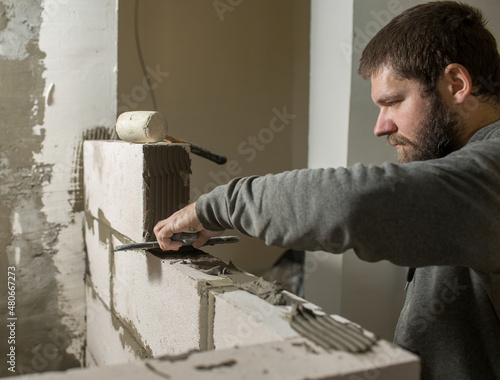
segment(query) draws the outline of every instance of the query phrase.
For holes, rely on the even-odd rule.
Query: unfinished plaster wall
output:
[[[76,198],[80,186],[75,171],[78,166],[76,154],[83,132],[100,126],[109,127],[114,125],[116,101],[116,54],[117,0],[95,0],[82,2],[75,0],[0,0],[0,83],[1,109],[0,128],[2,136],[0,140],[0,276],[0,314],[5,322],[7,317],[15,317],[15,343],[8,346],[6,322],[0,330],[0,353],[5,359],[12,345],[15,350],[15,367],[13,373],[2,363],[1,375],[57,370],[78,366],[83,362],[85,297],[84,280],[85,261],[82,228],[83,211]],[[7,309],[7,269],[15,274],[15,309]]]

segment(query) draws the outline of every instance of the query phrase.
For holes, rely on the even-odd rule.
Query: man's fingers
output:
[[[170,238],[164,237],[159,238],[157,235],[157,239],[161,249],[164,251],[175,251],[179,250],[180,247],[182,247],[182,242],[178,241],[171,240]]]
[[[166,219],[158,222],[153,229],[154,234],[157,236],[158,240],[161,240],[162,236],[163,235],[165,234],[163,230],[167,223],[167,221]]]
[[[201,233],[200,232],[198,239],[194,242],[192,244],[193,247],[196,248],[201,248],[210,238],[210,237],[205,235]]]
[[[171,240],[172,233],[167,226],[168,224],[167,220],[160,220],[156,225],[153,230],[160,247],[163,251],[172,250],[178,250],[182,244],[181,242]]]
[[[191,245],[195,248],[199,248],[203,246],[211,237],[220,236],[225,231],[214,231],[204,230],[199,232],[199,236],[198,239]]]
[[[167,219],[163,219],[165,220],[160,220],[155,226],[153,229],[154,234],[157,236],[163,228],[164,227],[167,225]]]

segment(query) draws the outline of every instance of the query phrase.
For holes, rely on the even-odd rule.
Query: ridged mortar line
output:
[[[144,223],[143,230],[143,237],[144,241],[150,240],[152,230],[154,226],[155,215],[154,214],[154,210],[152,206],[152,199],[151,194],[154,194],[155,189],[154,182],[154,175],[153,170],[149,163],[151,161],[150,154],[150,150],[146,149],[146,147],[144,144],[143,149],[144,162],[143,165],[143,180],[144,184],[143,203],[143,219]]]
[[[144,218],[145,222],[144,231],[144,236],[145,240],[152,240],[154,226],[158,221],[166,218],[186,204],[189,199],[189,181],[186,182],[185,176],[190,174],[190,160],[189,155],[184,146],[163,144],[145,144],[143,149],[144,159],[144,179],[145,183],[144,204]],[[178,183],[185,184],[182,188]]]

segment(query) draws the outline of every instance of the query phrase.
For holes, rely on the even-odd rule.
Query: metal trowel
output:
[[[114,251],[133,250],[141,250],[156,249],[161,247],[157,241],[150,241],[152,242],[133,243],[131,244],[119,245],[115,247]],[[172,240],[177,241],[181,241],[183,246],[190,246],[198,237],[198,233],[175,233],[171,238]],[[203,246],[222,244],[234,243],[239,241],[239,237],[235,236],[221,236],[210,238]]]

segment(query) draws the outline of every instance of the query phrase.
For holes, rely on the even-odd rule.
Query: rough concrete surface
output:
[[[116,64],[116,1],[36,0],[0,0],[0,129],[2,136],[0,144],[0,317],[5,321],[10,311],[15,319],[15,344],[7,344],[7,322],[0,327],[0,354],[4,359],[14,346],[15,356],[15,372],[10,372],[4,362],[0,367],[0,376],[54,370],[60,370],[82,365],[84,356],[85,305],[84,278],[85,265],[82,229],[83,212],[72,212],[72,193],[75,189],[74,176],[74,153],[84,130],[90,129],[99,124],[112,125],[115,119],[116,89],[116,74],[112,71]],[[15,309],[8,310],[7,285],[8,269],[15,274],[15,285]],[[102,91],[101,87],[108,87],[111,91]]]
[[[57,270],[53,258],[55,248],[62,226],[48,222],[43,209],[43,185],[52,180],[53,164],[36,162],[34,155],[41,153],[45,129],[34,130],[37,125],[43,125],[45,106],[44,94],[45,82],[43,76],[45,69],[43,60],[45,55],[38,46],[38,41],[42,16],[42,1],[23,1],[4,1],[0,3],[5,10],[3,17],[4,28],[0,33],[0,71],[2,115],[0,122],[2,137],[0,141],[0,228],[2,232],[0,238],[1,284],[0,312],[4,321],[7,317],[7,266],[15,266],[16,304],[15,313],[19,318],[16,322],[16,343],[17,373],[68,368],[79,365],[79,358],[65,352],[73,333],[60,321],[63,317],[57,307],[59,285],[55,277]],[[0,331],[0,353],[2,358],[6,357],[9,346],[6,339],[7,329],[3,325]],[[0,375],[11,374],[4,362],[0,368]]]

